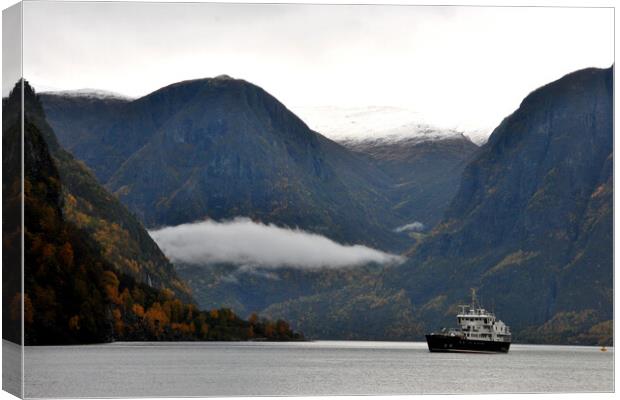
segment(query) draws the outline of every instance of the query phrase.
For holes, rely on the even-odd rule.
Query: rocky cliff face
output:
[[[242,216],[292,227],[296,226],[348,243],[358,242],[389,249],[403,248],[407,239],[390,231],[401,221],[390,209],[390,202],[386,194],[390,185],[389,178],[380,170],[336,143],[312,131],[282,104],[262,89],[247,82],[226,77],[177,83],[127,104],[110,121],[103,114],[90,135],[71,134],[68,122],[72,113],[64,115],[58,100],[44,99],[47,107],[69,147],[93,169],[101,181],[148,226],[174,225],[210,217],[218,220]]]
[[[134,277],[139,281],[155,288],[173,290],[182,300],[191,301],[190,289],[177,276],[172,265],[148,234],[140,222],[112,195],[103,188],[89,170],[59,145],[54,132],[47,122],[40,100],[31,87],[26,82],[24,100],[27,119],[44,139],[58,171],[63,190],[62,203],[63,217],[81,229],[91,234],[102,248],[104,258],[119,271]]]
[[[124,153],[133,149],[129,141],[124,145],[117,148],[117,143],[106,137],[118,119],[124,108],[130,101],[124,98],[112,97],[90,96],[86,93],[76,93],[56,92],[52,93],[42,93],[38,95],[43,105],[47,121],[53,128],[62,147],[72,154],[76,155],[90,167],[98,178],[105,177],[118,167],[118,163],[124,161]],[[107,155],[106,160],[98,164],[103,154]],[[138,146],[142,142],[138,141],[134,146]],[[97,168],[92,167],[97,164]]]
[[[462,173],[467,164],[478,150],[478,146],[461,134],[444,135],[438,134],[430,139],[424,137],[396,138],[396,140],[389,138],[368,139],[360,141],[351,140],[343,141],[343,145],[361,156],[365,157],[392,179],[392,185],[388,193],[393,205],[393,210],[408,224],[419,222],[424,226],[417,230],[431,230],[441,218],[457,191]]]
[[[105,192],[85,168],[60,147],[47,123],[38,98],[27,82],[23,82],[23,135],[21,122],[22,82],[3,103],[3,144],[7,145],[3,165],[9,172],[3,176],[3,195],[10,211],[22,209],[14,205],[23,202],[24,210],[23,236],[14,230],[14,223],[3,226],[3,250],[8,250],[13,261],[23,239],[24,292],[20,293],[21,281],[12,264],[3,288],[3,318],[8,328],[2,337],[17,342],[21,341],[21,330],[15,326],[24,326],[24,345],[51,345],[97,343],[113,341],[183,341],[206,340],[280,340],[301,339],[300,335],[292,332],[285,321],[242,320],[228,309],[201,311],[193,304],[185,286],[181,283],[171,265],[141,226],[116,199]],[[23,143],[24,163],[16,163],[22,154],[19,143]],[[23,195],[14,187],[23,187]]]
[[[226,281],[226,273],[213,268],[208,273],[192,267],[181,272],[201,291],[200,301],[211,306],[220,302],[245,311],[262,311],[275,318],[288,318],[311,337],[417,339],[425,331],[453,324],[456,305],[467,299],[471,287],[477,288],[482,300],[513,328],[516,341],[595,344],[611,342],[613,254],[613,95],[613,70],[586,69],[568,75],[533,92],[494,131],[489,141],[479,150],[455,142],[445,166],[459,168],[463,177],[453,184],[453,199],[447,206],[447,193],[429,197],[427,204],[445,209],[444,215],[432,231],[415,237],[416,244],[406,252],[410,260],[397,267],[328,273],[280,272],[277,280],[256,275]],[[101,144],[102,154],[88,161],[94,171],[148,224],[175,224],[209,216],[221,219],[239,215],[290,226],[296,225],[346,242],[358,241],[383,248],[399,248],[407,237],[390,231],[409,221],[399,211],[416,212],[412,202],[425,194],[411,183],[428,160],[437,162],[437,149],[426,147],[396,154],[389,148],[362,149],[354,153],[312,131],[263,90],[243,81],[221,78],[179,83],[127,104],[98,134],[86,139],[88,149]],[[401,191],[404,206],[396,207],[394,185],[396,178],[416,196]],[[472,152],[457,163],[455,154],[463,148]],[[428,179],[441,181],[429,172]]]
[[[568,75],[535,91],[526,97],[518,109],[498,126],[479,154],[465,169],[460,187],[444,218],[428,239],[409,251],[410,263],[392,272],[390,281],[394,284],[405,284],[413,302],[419,309],[419,316],[432,327],[451,319],[456,302],[461,301],[470,287],[478,287],[483,298],[494,303],[497,312],[525,337],[535,341],[536,327],[557,320],[588,320],[588,326],[579,328],[582,332],[612,318],[613,252],[612,234],[613,96],[613,70],[585,69]],[[568,325],[557,323],[552,334],[547,326],[546,334],[578,341]]]

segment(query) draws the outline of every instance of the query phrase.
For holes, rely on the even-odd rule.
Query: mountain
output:
[[[7,98],[3,98],[2,105],[3,109],[2,118],[2,308],[2,334],[3,338],[18,344],[23,344],[22,337],[22,280],[23,276],[22,263],[23,254],[22,249],[23,232],[22,223],[23,200],[22,177],[23,154],[21,128],[21,91],[14,91],[12,94],[14,101],[9,102]]]
[[[190,288],[176,276],[174,268],[137,219],[117,199],[103,188],[84,164],[77,160],[58,143],[54,132],[48,123],[39,98],[29,86],[24,85],[29,91],[25,97],[28,102],[25,108],[28,117],[42,134],[53,157],[63,185],[63,212],[65,217],[79,228],[87,231],[95,237],[104,251],[104,258],[118,270],[134,277],[139,281],[159,289],[169,289],[185,301],[191,301]]]
[[[263,269],[259,268],[247,269],[221,264],[217,265],[179,265],[179,273],[194,290],[198,304],[203,308],[218,307],[227,307],[244,316],[256,313],[272,319],[276,316],[287,315],[294,329],[303,332],[306,337],[312,339],[365,340],[407,340],[421,337],[424,332],[419,322],[414,319],[411,304],[404,290],[397,288],[389,288],[381,284],[385,266],[370,265],[348,268],[322,269],[311,271],[294,268]]]
[[[292,332],[285,321],[274,322],[256,317],[249,321],[242,320],[228,309],[201,311],[166,287],[154,287],[153,282],[139,282],[134,271],[121,271],[110,255],[108,237],[119,233],[94,231],[90,224],[76,221],[73,212],[84,211],[83,218],[93,217],[91,208],[65,204],[71,199],[75,176],[82,177],[81,185],[98,185],[87,179],[83,167],[59,146],[52,131],[47,124],[38,98],[26,81],[18,83],[7,99],[3,99],[3,168],[8,170],[3,176],[4,205],[12,206],[23,199],[24,222],[23,226],[24,254],[23,286],[14,282],[15,274],[8,274],[13,287],[3,281],[3,318],[9,323],[3,333],[5,339],[21,342],[21,335],[13,327],[23,321],[25,345],[96,343],[117,340],[239,340],[255,338],[278,340],[295,339],[301,337]],[[20,246],[21,235],[15,233],[6,223],[3,227],[3,249],[13,255]],[[105,204],[110,199],[89,197],[95,206],[101,206],[100,217],[111,210],[118,211],[115,205]],[[93,186],[78,195],[99,196],[104,190]],[[145,255],[154,254],[148,242],[141,242]],[[164,284],[173,286],[176,278],[172,270]],[[23,187],[21,170],[22,164],[13,161],[20,158],[23,143]],[[136,268],[147,268],[153,266],[136,264]],[[135,239],[129,234],[124,240]],[[109,222],[100,218],[99,223]],[[22,103],[25,111],[22,118]],[[23,301],[23,320],[21,306]]]
[[[483,303],[511,326],[514,342],[610,345],[613,339],[613,74],[612,68],[580,70],[536,90],[524,99],[519,108],[495,129],[489,141],[478,150],[464,168],[459,188],[440,223],[406,252],[408,259],[404,264],[387,267],[367,280],[359,279],[344,283],[339,287],[274,303],[261,312],[273,318],[287,318],[311,338],[376,338],[400,340],[420,340],[426,332],[453,325],[458,304],[466,302],[471,288],[476,288]],[[393,325],[399,321],[409,321],[406,330]]]
[[[117,149],[118,142],[112,142],[106,137],[109,131],[124,108],[130,101],[125,98],[117,96],[100,96],[90,95],[90,91],[77,93],[73,92],[59,91],[55,92],[47,92],[39,94],[48,122],[57,134],[57,138],[63,148],[83,161],[93,170],[99,179],[109,173],[105,165],[110,165],[114,168],[124,160],[123,156],[116,156],[117,151],[122,151],[125,146]],[[103,154],[108,161],[97,164]],[[95,164],[98,168],[92,168]],[[105,182],[105,179],[99,181]]]
[[[386,227],[390,230],[417,221],[430,228],[438,221],[458,186],[458,181],[466,160],[477,148],[466,136],[454,130],[436,128],[414,120],[421,117],[407,110],[390,107],[380,107],[349,109],[322,107],[300,109],[303,116],[311,119],[320,132],[325,132],[350,151],[344,159],[351,158],[351,153],[363,159],[365,165],[345,161],[339,174],[353,169],[359,183],[385,195],[379,202],[389,202],[394,217]],[[197,111],[210,102],[222,102],[239,90],[235,85],[253,88],[249,83],[222,77],[215,79],[184,82],[170,86],[136,101],[112,94],[94,92],[87,90],[76,92],[48,92],[41,95],[46,113],[62,144],[91,167],[100,180],[112,190],[124,194],[134,177],[122,171],[132,171],[163,146],[178,147],[160,140],[143,148],[157,129],[172,129],[168,127],[158,128],[179,113],[195,127]],[[166,183],[164,187],[152,191],[139,200],[133,195],[120,196],[148,226],[167,225],[205,217],[224,218],[233,216],[196,202],[194,194],[203,199],[204,184],[195,178]],[[330,234],[329,230],[288,215],[266,216],[264,210],[258,215],[255,205],[246,198],[235,199],[229,194],[245,189],[238,187],[230,188],[226,198],[232,199],[232,204],[216,206],[221,209],[232,207],[258,218],[289,225],[301,224],[304,228]],[[182,176],[186,173],[202,176],[221,167],[173,165],[176,161],[168,159],[163,163],[173,176]],[[200,117],[207,120],[232,118],[237,113],[248,114],[247,105],[243,104],[223,111],[214,108]],[[184,151],[192,157],[194,152],[203,152],[198,143],[207,140],[202,134],[194,132],[195,143],[186,143]],[[247,146],[250,151],[235,155],[244,161],[256,156],[253,152],[257,145],[240,145],[225,151],[232,153]],[[270,165],[263,160],[246,163],[246,168],[261,170],[267,167],[273,170],[283,162]],[[260,97],[284,114],[289,114],[282,105],[261,90]],[[254,128],[265,130],[265,123],[270,117],[261,116],[262,120],[255,118],[246,123]],[[241,136],[250,134],[246,128],[232,124],[224,130]],[[142,174],[163,172],[165,168],[160,165],[147,168]],[[351,233],[335,232],[334,238],[351,241]],[[264,154],[281,153],[278,148],[264,148]],[[127,166],[121,166],[136,151],[141,151]],[[267,171],[264,178],[272,179],[273,171]],[[341,161],[334,150],[331,160]],[[168,192],[174,192],[178,200],[169,198]],[[179,216],[173,208],[186,210]],[[286,124],[276,128],[287,131]],[[192,107],[193,111],[187,114],[186,107]],[[381,241],[367,244],[384,245]],[[297,120],[291,113],[289,121]],[[153,203],[153,197],[163,202]],[[300,202],[298,197],[288,201]],[[115,171],[122,175],[113,178]],[[222,179],[229,180],[230,172]],[[237,142],[250,142],[242,138]],[[191,171],[181,173],[184,168]]]
[[[458,192],[448,208],[444,218],[428,237],[409,251],[410,261],[392,270],[385,283],[404,287],[417,311],[416,315],[431,330],[451,321],[457,304],[463,300],[471,287],[475,287],[489,306],[492,302],[498,314],[512,326],[516,340],[539,342],[585,343],[608,342],[613,310],[613,69],[581,69],[535,91],[525,98],[518,109],[496,128],[487,143],[465,169]]]
[[[612,204],[613,194],[613,70],[589,69],[572,73],[531,93],[493,132],[489,140],[480,148],[459,137],[401,143],[397,148],[389,142],[345,143],[349,149],[313,132],[282,105],[255,85],[225,77],[183,82],[128,103],[99,132],[87,147],[102,149],[103,155],[88,161],[99,177],[148,224],[174,224],[208,216],[219,220],[242,214],[266,222],[300,227],[349,243],[357,241],[383,248],[402,248],[404,239],[409,246],[406,263],[386,267],[368,266],[342,271],[300,271],[293,268],[265,269],[223,265],[181,266],[179,272],[197,292],[197,302],[207,307],[220,303],[244,313],[257,311],[272,318],[285,319],[312,338],[375,338],[405,340],[421,339],[424,332],[453,324],[457,305],[468,298],[470,288],[477,288],[483,302],[512,327],[516,342],[591,344],[610,344],[613,312]],[[415,183],[419,175],[451,185],[454,195],[436,190],[419,208],[436,207],[428,224],[440,220],[430,231],[418,232],[415,201],[425,194]],[[424,163],[446,159],[437,172]],[[448,179],[449,171],[462,171],[459,181]],[[411,229],[410,236],[393,232],[396,227]],[[404,205],[395,208],[397,196],[403,196]],[[399,194],[397,181],[405,188]]]
[[[88,114],[87,106],[71,104],[72,100],[53,95],[42,96],[42,100],[61,141],[93,170],[101,182],[149,227],[180,224],[207,218],[223,220],[241,216],[289,227],[299,227],[345,243],[361,243],[386,249],[404,249],[406,238],[391,231],[402,222],[390,209],[390,201],[386,194],[390,186],[390,178],[367,161],[338,144],[311,130],[282,104],[262,89],[245,81],[223,77],[186,81],[171,85],[139,99],[121,105],[122,100],[98,100],[99,110],[79,120],[76,129],[72,128],[73,116],[79,113]]]
[[[339,143],[361,156],[365,156],[378,168],[391,178],[393,184],[388,193],[393,205],[393,210],[406,222],[401,229],[406,233],[408,228],[419,227],[417,231],[431,229],[443,216],[444,212],[457,191],[461,175],[467,163],[478,150],[478,146],[460,133],[439,131],[427,128],[428,135],[396,136],[379,137],[360,140],[348,139]]]

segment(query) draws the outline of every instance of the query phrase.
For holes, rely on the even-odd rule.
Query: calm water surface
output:
[[[100,345],[41,347],[27,347],[25,351],[25,384],[27,397],[196,396],[388,394],[522,392],[609,392],[613,390],[613,348],[603,353],[596,347],[513,345],[508,354],[467,354],[429,353],[425,343],[319,341],[296,343],[119,343]]]

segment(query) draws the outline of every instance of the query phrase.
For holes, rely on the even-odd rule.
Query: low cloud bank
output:
[[[244,266],[267,268],[278,268],[287,267],[305,269],[338,268],[359,266],[372,263],[385,264],[403,263],[404,257],[387,253],[361,245],[343,245],[323,236],[297,229],[289,229],[270,224],[256,223],[247,218],[237,218],[226,222],[207,221],[162,228],[149,232],[164,253],[174,262],[203,265],[217,263],[229,263]]]
[[[423,223],[417,221],[412,223],[411,223],[398,227],[393,231],[399,233],[400,233],[408,231],[419,232],[423,231],[425,227]]]

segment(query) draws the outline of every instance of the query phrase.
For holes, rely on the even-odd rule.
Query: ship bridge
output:
[[[509,327],[504,324],[501,320],[497,320],[494,314],[481,307],[477,307],[475,295],[475,291],[472,291],[472,304],[460,306],[461,310],[457,316],[457,322],[462,334],[467,338],[477,340],[500,341],[511,342],[511,333]]]

